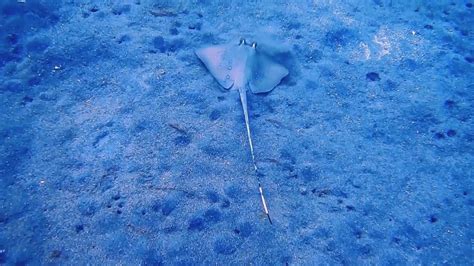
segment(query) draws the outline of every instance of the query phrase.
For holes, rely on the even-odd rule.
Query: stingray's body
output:
[[[263,93],[268,92],[278,85],[285,76],[288,75],[288,70],[283,66],[275,62],[266,54],[258,50],[255,42],[251,45],[247,44],[243,38],[239,43],[206,47],[196,51],[196,54],[221,86],[227,89],[234,89],[239,91],[240,98],[243,110],[247,133],[254,169],[257,170],[249,122],[246,93],[248,87],[254,93]],[[259,190],[265,213],[270,218],[262,188],[259,181]]]

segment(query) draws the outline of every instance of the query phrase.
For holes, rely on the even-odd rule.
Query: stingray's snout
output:
[[[240,45],[248,45],[252,47],[254,49],[256,49],[257,45],[256,41],[255,43],[254,41],[251,45],[247,43],[246,39],[244,38],[240,38],[239,46]]]

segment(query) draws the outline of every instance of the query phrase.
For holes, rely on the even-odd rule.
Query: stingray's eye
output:
[[[251,46],[252,46],[252,48],[256,49],[257,45],[256,41],[255,43],[254,41]]]
[[[243,45],[241,44],[245,45],[246,44],[246,40],[243,38],[241,38],[240,41],[239,45]]]

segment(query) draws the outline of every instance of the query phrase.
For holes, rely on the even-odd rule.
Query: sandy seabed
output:
[[[288,265],[403,265],[432,264],[473,265],[473,237],[474,73],[474,9],[470,1],[364,1],[215,1],[54,1],[28,0],[24,3],[2,0],[0,6],[0,264],[13,265],[61,264],[150,265]],[[274,225],[270,225],[262,213],[238,92],[223,90],[194,54],[195,49],[208,45],[236,42],[242,37],[255,42],[271,39],[280,52],[277,60],[291,71],[276,89],[265,95],[248,95],[250,118],[257,161]]]

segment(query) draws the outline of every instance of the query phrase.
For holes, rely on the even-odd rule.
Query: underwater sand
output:
[[[59,264],[64,265],[105,264],[142,265],[249,265],[394,265],[432,264],[473,265],[473,190],[474,134],[473,127],[474,79],[474,9],[471,1],[373,1],[251,1],[190,1],[176,4],[172,1],[52,1],[28,0],[23,4],[13,0],[0,2],[0,264],[15,265]],[[282,60],[291,74],[267,95],[248,95],[250,118],[255,154],[273,221],[272,226],[263,215],[237,91],[224,91],[194,54],[195,49],[208,45],[236,42],[242,37],[257,41],[263,33],[273,36],[276,44],[290,51]]]

